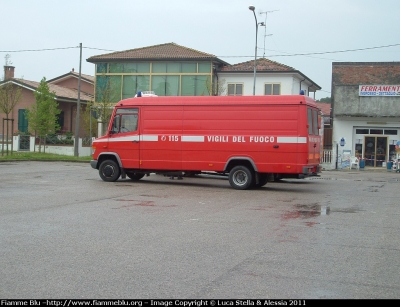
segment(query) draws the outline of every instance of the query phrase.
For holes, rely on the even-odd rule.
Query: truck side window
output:
[[[308,108],[307,110],[308,120],[308,134],[311,135],[313,134],[313,122],[312,109]]]
[[[313,110],[313,125],[314,135],[319,135],[318,122],[318,114],[317,110]]]
[[[120,122],[120,116],[116,116],[113,121],[112,129],[113,130],[110,132],[114,134],[119,132]]]
[[[111,133],[124,133],[129,132],[136,131],[138,126],[138,111],[137,107],[132,109],[118,109],[115,116],[113,123],[112,129]]]
[[[121,115],[121,121],[120,132],[124,133],[125,132],[129,132],[136,131],[137,129],[137,124],[138,118],[137,114],[125,114]]]

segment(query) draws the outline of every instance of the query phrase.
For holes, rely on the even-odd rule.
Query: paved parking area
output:
[[[232,189],[226,179],[187,178],[172,181],[168,177],[152,175],[138,182],[120,180],[114,183],[103,182],[88,163],[53,162],[7,162],[0,165],[0,298],[138,298],[142,299],[191,298],[274,298],[278,299],[347,298],[400,298],[400,239],[400,174],[386,171],[357,170],[325,171],[321,177],[307,180],[287,180],[280,183],[269,183],[261,189],[242,191]]]

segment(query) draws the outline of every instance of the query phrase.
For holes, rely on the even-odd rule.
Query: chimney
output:
[[[14,78],[14,71],[15,67],[13,66],[4,66],[4,80],[8,80]]]

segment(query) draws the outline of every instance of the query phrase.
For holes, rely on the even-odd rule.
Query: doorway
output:
[[[382,163],[387,161],[387,144],[388,142],[387,137],[370,136],[366,136],[364,140],[364,152],[365,166],[378,167],[382,167]]]

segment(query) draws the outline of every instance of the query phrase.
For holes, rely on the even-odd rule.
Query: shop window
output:
[[[369,134],[369,129],[356,129],[356,134]]]
[[[385,129],[384,132],[385,135],[397,135],[397,130],[391,130]]]
[[[362,144],[356,144],[355,147],[355,153],[354,155],[358,158],[360,158],[362,155]]]

